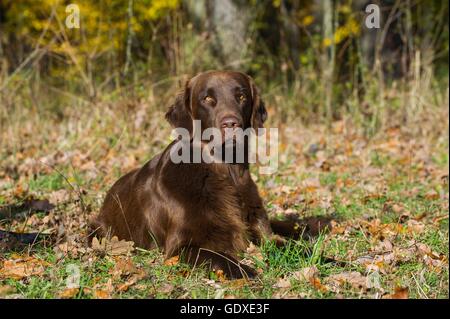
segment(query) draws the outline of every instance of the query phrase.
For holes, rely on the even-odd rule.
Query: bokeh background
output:
[[[80,29],[70,29],[65,26],[66,8],[73,1],[43,0],[3,0],[0,4],[0,77],[3,111],[23,107],[42,108],[61,115],[66,107],[89,101],[96,103],[113,97],[131,100],[156,98],[155,108],[164,107],[182,81],[198,72],[211,69],[234,69],[246,72],[255,77],[263,93],[276,110],[282,122],[291,117],[298,117],[305,122],[338,119],[348,114],[372,134],[392,119],[394,114],[402,117],[403,124],[416,121],[419,113],[435,104],[436,92],[448,94],[448,2],[435,0],[381,1],[347,0],[343,1],[323,0],[248,0],[193,1],[189,0],[158,0],[74,1],[80,7]],[[380,29],[369,29],[365,26],[366,6],[372,2],[380,7]],[[26,99],[18,103],[20,96]]]

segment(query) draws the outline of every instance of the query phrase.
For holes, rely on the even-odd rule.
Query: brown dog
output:
[[[139,246],[148,249],[158,247],[164,251],[166,259],[179,254],[192,265],[208,264],[211,268],[224,271],[229,278],[237,278],[255,275],[255,271],[237,261],[238,253],[245,251],[249,241],[260,242],[261,238],[273,236],[271,227],[256,186],[250,176],[248,162],[238,164],[232,163],[172,163],[169,153],[175,142],[142,167],[127,174],[118,180],[107,194],[99,215],[91,225],[99,236],[116,235],[121,239],[132,240]],[[243,73],[227,71],[212,71],[199,74],[187,82],[183,93],[179,95],[166,114],[166,119],[175,127],[184,127],[192,133],[194,120],[201,120],[202,130],[211,127],[221,128],[255,128],[262,127],[267,115],[265,107],[251,78]],[[276,229],[283,230],[279,223]]]

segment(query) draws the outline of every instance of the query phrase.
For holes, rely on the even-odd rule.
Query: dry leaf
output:
[[[396,263],[401,262],[407,262],[416,258],[416,248],[413,246],[411,246],[406,248],[402,248],[394,247],[394,249],[395,259]]]
[[[332,275],[327,278],[327,281],[336,286],[342,286],[346,284],[350,284],[354,289],[360,289],[367,290],[367,278],[362,275],[358,272],[355,271],[351,272],[345,272],[338,274]]]
[[[425,194],[425,198],[429,200],[436,200],[440,198],[440,196],[438,192],[436,190],[432,189]]]
[[[395,213],[399,214],[403,212],[404,211],[404,207],[403,206],[398,204],[394,204],[392,207],[392,209]]]
[[[307,267],[303,268],[300,270],[293,273],[293,277],[298,280],[301,281],[306,281],[311,282],[312,279],[317,277],[319,274],[319,272],[316,266],[311,266],[313,267]]]
[[[310,177],[312,178],[308,178],[302,181],[302,186],[303,186],[302,190],[307,193],[310,193],[315,191],[321,187],[321,185],[320,181],[318,177]]]
[[[168,283],[166,283],[162,285],[158,290],[158,291],[162,293],[167,294],[171,293],[174,289],[174,286]]]
[[[174,266],[178,264],[179,262],[179,256],[177,255],[178,256],[174,256],[164,261],[164,265],[169,266]]]
[[[374,252],[383,253],[390,252],[393,250],[393,246],[392,242],[386,239],[384,239],[384,240],[377,243],[373,249]]]
[[[59,189],[61,190],[54,191],[47,196],[49,196],[49,200],[52,204],[57,205],[67,202],[70,200],[70,193],[68,190],[64,189]]]
[[[109,271],[109,275],[110,274],[116,279],[120,278],[122,276],[127,276],[137,272],[137,268],[136,267],[131,259],[132,258],[116,258],[114,268]]]
[[[255,245],[251,242],[246,251],[247,253],[248,254],[259,261],[263,261],[263,256],[261,252],[261,248]]]
[[[396,287],[395,290],[394,294],[388,294],[383,296],[382,299],[408,299],[409,297],[409,290],[408,288]]]
[[[389,265],[390,265],[390,263],[385,261],[384,259],[384,255],[378,255],[372,258],[370,257],[366,257],[358,258],[357,261],[358,262],[365,266],[367,271],[370,272],[380,272],[384,274],[388,273],[391,269]]]
[[[331,230],[331,234],[334,235],[340,235],[344,234],[347,229],[345,226],[338,226],[338,224],[335,224],[335,226],[332,226]]]
[[[0,297],[4,297],[13,293],[16,291],[15,287],[8,285],[2,285],[4,286],[0,286]]]
[[[417,243],[416,245],[419,256],[421,256],[424,263],[435,271],[440,272],[444,267],[448,267],[448,261],[445,255],[437,253],[431,250],[431,248],[425,244],[421,243]]]
[[[112,294],[114,290],[114,287],[112,283],[112,279],[110,277],[106,283],[101,285],[97,285],[94,287],[93,296],[98,299],[110,299]]]
[[[425,225],[421,222],[414,220],[408,220],[407,225],[407,229],[412,233],[419,234],[423,233],[425,229]]]
[[[287,289],[291,287],[291,284],[289,279],[287,278],[280,278],[273,286],[273,288],[282,289]]]
[[[110,294],[107,290],[103,290],[97,289],[98,290],[94,290],[93,294],[95,298],[100,299],[109,299],[111,298]]]
[[[279,193],[282,193],[289,194],[295,191],[297,189],[294,187],[289,186],[285,185],[282,185],[279,189]]]
[[[59,293],[58,294],[58,298],[67,299],[73,298],[78,294],[79,290],[79,288],[67,288],[65,289]]]
[[[146,277],[146,275],[145,271],[142,270],[137,273],[131,276],[129,280],[122,284],[117,287],[117,291],[122,292],[123,292],[127,291],[130,287],[134,285],[139,281]]]
[[[53,249],[56,254],[57,254],[58,258],[62,258],[68,255],[72,257],[76,257],[78,256],[79,248],[74,245],[70,244],[67,242],[60,244]]]
[[[0,278],[9,278],[18,280],[26,277],[42,275],[44,272],[46,267],[50,266],[50,264],[42,260],[32,257],[25,257],[27,258],[8,260],[4,261],[2,266],[0,269]]]
[[[127,255],[134,250],[134,242],[131,241],[119,240],[117,236],[113,236],[109,241],[107,238],[102,238],[100,242],[96,237],[93,238],[92,243],[92,248],[94,251],[103,255],[109,255],[114,256],[123,255]]]
[[[322,292],[327,292],[329,289],[324,285],[322,283],[318,277],[311,277],[309,281],[312,286],[317,290],[321,291]]]
[[[219,269],[214,271],[218,281],[223,282],[227,281],[226,277],[223,271],[224,270]]]

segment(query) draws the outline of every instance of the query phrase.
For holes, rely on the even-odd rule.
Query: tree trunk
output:
[[[185,0],[185,5],[193,19],[196,26],[206,30],[212,39],[210,48],[215,56],[218,58],[224,68],[232,68],[236,69],[242,67],[244,60],[247,56],[248,52],[248,45],[249,27],[252,15],[248,7],[238,1],[228,0]]]

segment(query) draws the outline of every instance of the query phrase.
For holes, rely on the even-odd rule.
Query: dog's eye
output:
[[[237,96],[239,97],[238,98],[241,103],[246,101],[246,99],[245,95],[241,94]]]
[[[204,99],[204,103],[205,102],[208,104],[213,104],[215,101],[212,97],[208,96],[207,95]]]

